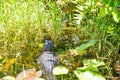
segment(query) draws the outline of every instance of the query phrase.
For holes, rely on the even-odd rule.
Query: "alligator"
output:
[[[56,65],[58,61],[57,56],[52,52],[54,47],[54,45],[51,39],[50,38],[46,38],[43,46],[43,50],[38,60],[38,62],[40,65],[41,68],[43,65],[44,70],[43,68],[44,71],[43,71],[45,74],[44,73],[46,80],[56,80],[56,79],[52,72],[53,69]]]

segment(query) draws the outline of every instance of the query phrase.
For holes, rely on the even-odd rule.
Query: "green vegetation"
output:
[[[98,71],[92,72],[96,74],[94,78],[98,77],[99,75],[103,78],[100,80],[104,80],[104,78],[109,79],[114,79],[116,77],[113,65],[118,60],[120,60],[120,19],[120,1],[118,0],[62,0],[8,0],[0,0],[0,78],[2,78],[9,75],[15,77],[22,71],[28,69],[30,69],[34,67],[38,70],[39,70],[39,65],[37,64],[37,60],[40,55],[40,53],[42,50],[41,44],[44,42],[44,36],[49,35],[52,39],[55,45],[55,49],[54,51],[59,58],[59,62],[58,66],[64,66],[62,67],[69,70],[69,72],[63,75],[65,75],[66,76],[57,75],[58,80],[78,80],[78,78],[81,80],[81,75],[76,71],[81,72],[83,67],[84,67],[84,64],[93,65],[99,65],[97,66],[88,66],[90,67],[82,70],[87,72],[82,74],[86,76],[86,73],[91,74],[93,73],[88,69],[95,69]],[[102,64],[103,63],[99,63],[99,62],[95,64],[88,61],[89,62],[85,62],[83,61],[87,59],[93,59],[104,62],[104,66],[100,67],[98,66]],[[84,76],[83,79],[85,79]]]

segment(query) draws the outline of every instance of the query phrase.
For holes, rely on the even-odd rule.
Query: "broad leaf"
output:
[[[69,70],[66,68],[62,66],[58,66],[54,68],[53,71],[54,76],[55,75],[68,74]]]
[[[97,67],[98,66],[93,65],[92,66],[88,66],[88,70],[98,72],[99,71]]]
[[[44,80],[46,79],[40,78],[35,78],[35,80]]]
[[[91,46],[95,44],[95,40],[90,40],[90,41],[86,43],[81,45],[75,49],[78,53],[82,52]]]
[[[104,66],[106,64],[102,61],[98,60],[98,61],[95,59],[89,59],[87,60],[83,60],[83,65],[86,66],[94,66],[99,67],[100,66]]]
[[[79,69],[74,72],[79,79],[80,80],[89,80],[87,79],[92,80],[105,80],[105,78],[101,75],[93,71],[80,71]]]
[[[6,76],[1,79],[3,80],[15,80],[15,78],[11,76]]]
[[[80,71],[89,71],[87,70],[98,72],[98,68],[96,66],[92,65],[93,66],[86,66],[78,68]]]

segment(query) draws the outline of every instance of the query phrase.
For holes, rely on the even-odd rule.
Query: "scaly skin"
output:
[[[52,71],[53,69],[56,65],[58,60],[57,59],[57,58],[52,51],[52,50],[54,46],[51,40],[45,40],[44,47],[43,45],[44,51],[43,50],[42,54],[39,58],[38,61],[40,65],[43,65],[45,72],[45,76],[47,80],[56,80],[55,77],[54,75],[53,77]]]

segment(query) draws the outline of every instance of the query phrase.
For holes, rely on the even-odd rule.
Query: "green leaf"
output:
[[[104,5],[105,4],[107,4],[111,1],[109,0],[103,0]]]
[[[117,13],[113,12],[112,13],[114,21],[118,23],[119,21],[119,19]]]
[[[46,79],[40,78],[35,78],[35,80],[44,80]]]
[[[94,0],[95,4],[99,1],[98,0]]]
[[[41,48],[43,47],[43,43],[39,43],[38,45],[40,49]]]
[[[98,60],[98,61],[95,59],[89,59],[87,60],[83,60],[83,65],[86,66],[94,66],[99,67],[100,66],[104,66],[106,64],[102,61]]]
[[[82,71],[87,71],[88,70],[98,72],[98,68],[97,67],[93,65],[94,66],[86,66],[79,68],[78,69]]]
[[[102,75],[97,73],[93,71],[80,71],[78,68],[76,71],[75,69],[75,73],[74,71],[75,75],[80,79],[78,80],[89,80],[87,79],[92,80],[105,80],[105,79]]]
[[[5,80],[15,80],[15,78],[11,76],[6,76],[1,79]]]
[[[105,8],[101,7],[100,10],[99,17],[102,17],[107,15],[108,13],[108,8],[106,6]]]
[[[0,54],[0,59],[4,59],[3,58]]]
[[[90,67],[89,65],[88,70],[98,72],[99,71],[97,67],[98,66],[93,65],[91,66]]]
[[[90,40],[88,43],[80,45],[80,46],[75,49],[78,53],[81,52],[82,52],[91,46],[95,44],[95,40]]]
[[[115,1],[110,1],[109,4],[109,6],[113,8],[115,11],[117,4],[117,2]]]
[[[111,34],[112,35],[114,33],[115,29],[115,27],[109,26],[108,25],[107,33]]]
[[[68,74],[69,70],[66,68],[62,66],[58,66],[54,68],[53,71],[54,76],[55,75]]]

